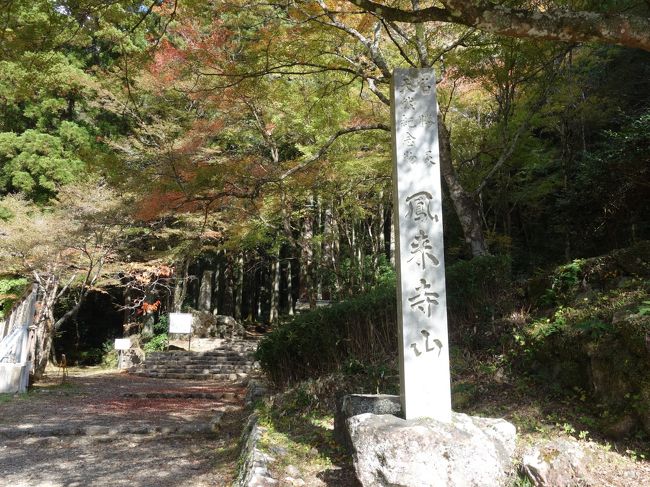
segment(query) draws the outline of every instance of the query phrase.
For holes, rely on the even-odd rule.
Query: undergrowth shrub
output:
[[[143,350],[146,352],[164,351],[166,349],[168,341],[168,337],[167,333],[160,333],[162,334],[155,335],[143,345]]]
[[[394,276],[382,280],[376,288],[353,299],[298,315],[291,321],[277,327],[260,342],[256,356],[262,367],[276,384],[282,385],[336,371],[349,371],[353,369],[376,375],[378,387],[387,375],[392,373],[387,364],[394,363],[397,353],[396,285]],[[511,303],[510,262],[506,257],[479,257],[467,262],[459,262],[447,268],[447,289],[449,310],[450,336],[454,343],[486,344],[490,340],[476,338],[487,333],[490,338],[495,330],[490,323]]]
[[[514,295],[511,274],[511,262],[507,256],[481,256],[468,261],[458,261],[446,269],[449,336],[452,344],[474,349],[484,349],[494,346],[503,332],[501,317],[512,309],[514,304]]]
[[[104,368],[116,368],[118,363],[118,356],[119,352],[115,349],[114,344],[114,340],[107,340],[101,347],[102,354],[101,361],[101,366]]]
[[[256,354],[258,360],[274,382],[281,384],[316,376],[339,369],[354,358],[362,362],[372,362],[396,352],[397,329],[396,328],[395,283],[394,279],[354,299],[311,311],[297,316],[291,321],[280,326],[270,333],[261,341]]]

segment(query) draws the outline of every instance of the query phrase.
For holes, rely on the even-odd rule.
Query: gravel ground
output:
[[[27,395],[0,398],[0,486],[27,487],[120,486],[230,486],[238,453],[237,442],[243,423],[242,399],[245,389],[241,384],[172,380],[165,381],[95,370],[72,370],[66,384],[60,385],[60,379],[41,384]],[[145,398],[131,396],[143,392],[199,396],[191,398],[169,397]],[[219,414],[223,414],[218,433],[209,432],[208,424]],[[145,432],[163,431],[170,434],[127,434],[119,432],[135,428]],[[194,427],[203,428],[203,433],[174,434]],[[220,400],[201,398],[201,394],[219,397],[226,396]]]

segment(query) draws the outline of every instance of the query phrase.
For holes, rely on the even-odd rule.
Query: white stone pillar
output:
[[[440,169],[438,143],[437,108],[434,71],[430,69],[399,69],[394,71],[391,92],[394,172],[393,176],[396,243],[397,296],[398,310],[400,377],[402,409],[406,418],[428,417],[447,422],[451,421],[451,402],[444,260]]]

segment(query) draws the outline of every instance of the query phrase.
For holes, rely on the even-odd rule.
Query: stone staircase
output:
[[[240,341],[222,345],[212,350],[199,352],[180,350],[148,353],[144,362],[135,375],[165,379],[216,380],[225,381],[229,380],[233,381],[245,379],[248,375],[257,369],[253,356],[256,346],[256,342]]]

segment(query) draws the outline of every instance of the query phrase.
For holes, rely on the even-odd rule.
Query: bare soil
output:
[[[237,445],[244,419],[242,404],[245,387],[241,384],[152,379],[93,369],[72,369],[64,384],[56,373],[28,394],[17,396],[0,396],[0,486],[23,487],[124,486],[225,486],[231,484],[239,451]],[[212,395],[228,392],[227,399],[186,398],[176,397],[146,398],[129,396],[141,392],[169,393],[175,395],[204,393]],[[185,431],[194,426],[207,426],[219,413],[223,413],[220,429],[215,433],[179,434],[174,431]],[[125,424],[132,429],[134,425],[145,434],[122,434]],[[98,431],[109,429],[111,434],[88,434],[89,427],[98,427]],[[151,433],[161,431],[173,434]]]

